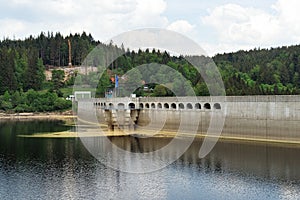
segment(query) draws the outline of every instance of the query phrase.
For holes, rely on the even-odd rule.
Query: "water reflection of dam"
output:
[[[111,129],[132,129],[137,128],[144,129],[156,129],[163,125],[163,128],[167,130],[176,130],[184,120],[184,130],[188,131],[196,126],[199,133],[206,133],[210,123],[214,114],[225,116],[225,121],[221,136],[228,137],[241,137],[253,139],[276,140],[284,140],[300,142],[300,100],[300,96],[289,96],[283,95],[281,96],[245,96],[223,97],[163,97],[131,98],[93,99],[83,100],[78,102],[78,108],[88,107],[97,110],[97,114],[101,116],[100,118],[108,124]],[[200,122],[195,124],[195,121]]]
[[[300,162],[297,158],[300,150],[299,148],[286,148],[282,146],[277,146],[266,144],[240,143],[220,142],[217,144],[209,155],[202,159],[198,158],[198,153],[203,141],[200,139],[196,139],[185,153],[176,161],[178,166],[184,167],[188,165],[209,171],[213,171],[218,173],[227,172],[251,173],[263,177],[284,179],[299,180],[300,176],[299,168]],[[119,147],[127,151],[144,153],[154,151],[160,149],[170,142],[170,138],[145,138],[123,137],[111,137],[110,140]],[[171,151],[163,155],[163,159],[167,159],[172,153],[176,152],[176,148]]]

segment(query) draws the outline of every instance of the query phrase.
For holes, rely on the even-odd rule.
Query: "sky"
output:
[[[91,34],[97,40],[104,42],[117,35],[124,32],[142,28],[160,28],[172,30],[183,34],[196,42],[210,55],[226,52],[234,52],[240,50],[247,50],[255,48],[266,48],[300,44],[300,0],[294,0],[184,0],[69,0],[0,0],[0,38],[23,39],[31,35],[36,36],[42,32],[59,32],[65,35],[72,33],[81,33],[84,31]]]

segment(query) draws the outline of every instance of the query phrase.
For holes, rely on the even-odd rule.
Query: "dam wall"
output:
[[[137,129],[142,131],[143,129],[158,130],[162,129],[175,131],[180,128],[186,132],[197,130],[198,134],[206,134],[211,123],[217,123],[213,115],[224,116],[225,120],[221,136],[232,137],[238,137],[258,139],[281,140],[295,141],[300,142],[300,96],[279,95],[281,96],[239,96],[217,97],[148,97],[132,99],[122,103],[123,109],[138,110],[138,116],[136,121]],[[115,104],[111,105],[108,101],[106,104],[111,106],[118,110],[120,103],[114,99]],[[96,105],[101,105],[100,102],[96,102]]]
[[[285,140],[300,141],[300,96],[236,96],[234,97],[226,97],[225,101],[219,97],[197,97],[197,103],[201,104],[201,109],[164,109],[164,111],[152,109],[144,109],[140,112],[138,124],[142,126],[142,127],[149,123],[147,116],[152,115],[151,119],[154,119],[158,124],[166,118],[165,129],[177,128],[183,118],[189,118],[191,123],[183,122],[187,126],[183,129],[187,130],[192,129],[194,125],[193,122],[195,119],[199,119],[199,123],[197,129],[198,133],[206,134],[210,123],[213,119],[212,114],[220,111],[225,116],[225,120],[221,136],[250,138],[257,139],[280,140]],[[180,102],[186,105],[190,102],[193,106],[196,103],[190,101],[190,99],[185,97],[180,99],[154,98],[142,99],[141,102],[161,102],[165,103],[166,102],[172,103]],[[207,103],[211,104],[210,109],[203,107]],[[220,105],[219,109],[214,108],[215,102]]]

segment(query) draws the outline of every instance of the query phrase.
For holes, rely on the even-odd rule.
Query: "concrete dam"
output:
[[[300,143],[300,96],[280,95],[278,96],[238,96],[216,97],[212,96],[202,97],[147,97],[131,98],[127,97],[123,98],[102,98],[86,99],[78,101],[78,109],[83,108],[93,108],[98,116],[99,121],[106,123],[111,130],[141,130],[164,130],[173,131],[182,130],[186,132],[196,130],[198,135],[205,135],[209,129],[214,132],[214,125],[213,120],[224,119],[221,132],[221,137],[228,138],[241,138],[249,140],[281,142],[296,143]],[[219,117],[214,119],[214,115]]]

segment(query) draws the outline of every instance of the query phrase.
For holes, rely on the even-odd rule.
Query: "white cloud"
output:
[[[195,7],[201,3],[195,0],[191,5],[187,3],[181,8],[174,8],[176,1],[158,0],[56,0],[14,0],[8,1],[4,0],[0,0],[0,39],[4,36],[22,38],[38,34],[42,31],[47,31],[60,32],[65,35],[72,33],[85,31],[91,33],[98,40],[105,41],[118,34],[127,31],[139,28],[166,28],[184,34],[200,43],[207,48],[206,50],[210,55],[217,52],[230,51],[241,49],[248,49],[256,47],[263,47],[287,45],[300,43],[300,15],[298,11],[300,7],[300,1],[296,0],[273,0],[277,2],[269,6],[269,10],[247,6],[243,6],[235,4],[230,4],[220,5],[214,1],[201,4],[201,8],[210,7],[214,9],[207,10],[207,14]],[[189,12],[179,12],[181,10],[189,8]],[[247,0],[248,3],[243,5],[251,5],[252,0]],[[200,24],[196,19],[202,18]],[[169,9],[173,7],[173,12]]]
[[[168,19],[162,14],[167,6],[165,0],[155,0],[151,1],[147,0],[92,0],[88,1],[82,0],[46,0],[42,1],[38,0],[13,0],[5,3],[0,0],[0,4],[4,5],[0,11],[6,9],[11,13],[9,17],[0,17],[0,34],[12,37],[12,35],[23,38],[31,34],[37,34],[42,31],[58,31],[64,34],[86,31],[92,33],[94,37],[100,40],[105,40],[121,32],[143,27],[166,27],[168,24]]]
[[[202,22],[206,25],[211,27],[218,32],[218,42],[215,46],[214,52],[221,52],[216,48],[224,47],[228,47],[227,51],[232,51],[233,47],[240,46],[240,49],[247,47],[253,48],[256,47],[264,47],[285,45],[299,43],[300,39],[300,16],[298,9],[300,6],[300,1],[294,0],[278,0],[272,7],[274,12],[270,13],[262,10],[251,7],[245,7],[235,4],[228,4],[216,7],[216,8],[209,12],[209,15],[202,18]]]
[[[166,2],[163,0],[151,0],[153,1],[145,0],[139,0],[134,10],[129,15],[128,22],[136,26],[146,26],[144,25],[153,26],[163,26],[167,25],[168,21],[166,17],[161,16],[165,10],[166,8]]]
[[[11,33],[14,33],[21,32],[25,30],[26,25],[22,22],[17,20],[11,19],[0,19],[0,27],[5,27],[2,31],[1,29],[1,33],[3,37],[11,36],[15,36],[15,35]],[[13,27],[12,25],[13,23]]]
[[[195,27],[195,25],[190,24],[188,21],[184,20],[178,20],[170,24],[167,28],[167,29],[178,32],[184,34],[185,34],[189,33],[193,31]]]
[[[300,40],[300,15],[299,11],[300,5],[300,1],[296,0],[278,0],[275,5],[271,6],[278,12],[278,20],[280,24],[283,28],[282,32],[285,32],[282,34],[286,37],[290,37],[295,41],[299,42]]]

